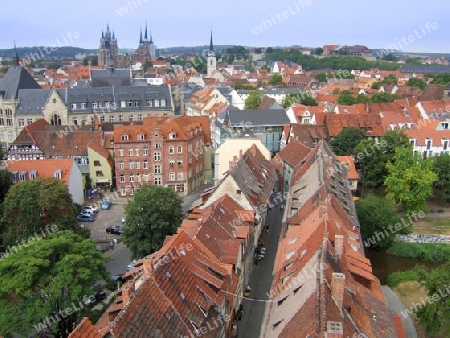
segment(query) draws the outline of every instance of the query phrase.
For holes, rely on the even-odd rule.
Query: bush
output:
[[[393,288],[399,285],[400,283],[410,281],[418,281],[418,274],[416,270],[409,270],[407,271],[399,272],[395,272],[389,275],[386,282],[389,287]]]
[[[387,251],[387,253],[398,256],[410,258],[421,259],[433,261],[444,261],[450,259],[450,245],[441,243],[393,243],[391,247]]]

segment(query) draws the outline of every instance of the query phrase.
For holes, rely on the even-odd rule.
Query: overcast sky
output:
[[[98,48],[102,30],[106,28],[107,21],[114,31],[120,48],[136,48],[139,41],[139,29],[147,23],[152,32],[154,42],[158,48],[178,46],[208,45],[211,27],[215,44],[255,46],[281,46],[298,45],[310,47],[322,46],[326,44],[348,45],[361,44],[373,48],[394,48],[414,52],[450,52],[450,41],[448,37],[450,30],[450,2],[446,0],[384,0],[372,1],[350,0],[258,0],[197,1],[113,0],[41,0],[23,0],[18,2],[6,2],[2,7],[2,19],[0,23],[0,48],[11,48],[15,39],[18,46],[54,45],[69,45],[87,48]]]

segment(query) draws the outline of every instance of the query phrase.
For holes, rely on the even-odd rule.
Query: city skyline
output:
[[[148,0],[114,0],[107,2],[70,1],[63,3],[52,0],[43,1],[44,6],[37,6],[29,0],[25,0],[20,12],[11,7],[4,10],[4,19],[0,24],[0,28],[7,33],[0,36],[0,48],[12,48],[15,40],[18,47],[65,45],[93,49],[98,48],[102,32],[108,24],[115,33],[120,49],[136,48],[139,42],[140,29],[147,24],[157,47],[161,49],[178,46],[199,46],[208,45],[211,28],[214,35],[214,45],[283,46],[299,45],[309,47],[320,47],[327,44],[346,45],[364,45],[373,49],[397,49],[409,52],[450,53],[450,47],[445,34],[450,28],[446,18],[450,12],[450,4],[435,0],[425,2],[400,0],[395,2],[378,1],[375,7],[356,0],[348,0],[330,3],[326,0],[282,0],[275,4],[262,3],[252,0],[242,3],[235,0],[229,0],[226,5],[219,8],[191,4],[179,1],[172,3],[170,9],[162,3],[153,3]]]

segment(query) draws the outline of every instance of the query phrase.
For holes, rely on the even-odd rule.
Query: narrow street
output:
[[[266,255],[253,269],[250,279],[249,285],[252,291],[248,299],[244,299],[242,303],[245,311],[240,322],[238,320],[238,338],[259,338],[264,316],[265,310],[269,296],[273,278],[273,268],[278,245],[282,222],[282,217],[284,210],[280,210],[279,204],[268,211],[266,225],[269,225],[269,232],[266,236]]]

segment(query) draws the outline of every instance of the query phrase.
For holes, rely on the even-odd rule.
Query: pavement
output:
[[[273,279],[273,269],[276,256],[282,223],[282,217],[284,210],[280,210],[279,206],[276,206],[267,212],[266,225],[269,225],[269,233],[266,233],[265,238],[266,253],[265,257],[254,266],[250,278],[249,285],[252,290],[249,299],[244,299],[242,303],[244,306],[244,313],[240,321],[238,321],[238,338],[259,338],[261,334],[261,330],[263,323],[266,307],[269,303],[268,302]]]

